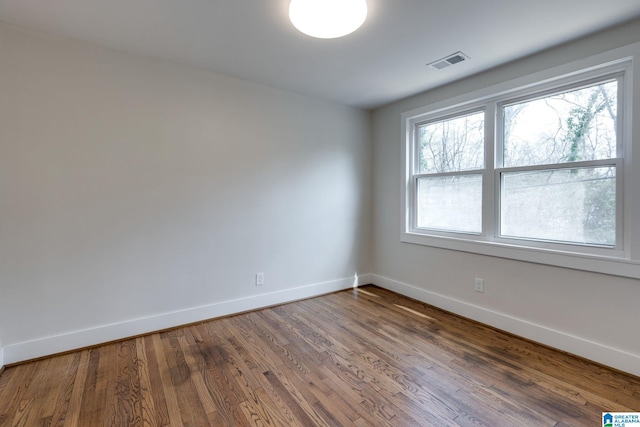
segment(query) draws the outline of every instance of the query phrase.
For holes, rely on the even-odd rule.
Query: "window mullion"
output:
[[[495,102],[490,102],[486,105],[485,114],[485,167],[483,177],[483,234],[486,239],[492,241],[496,233],[497,206],[495,202],[497,193],[497,190],[494,184],[495,180],[496,147],[497,123],[497,111]]]
[[[411,131],[411,143],[409,148],[411,152],[410,176],[409,183],[411,187],[410,192],[410,208],[408,221],[412,230],[417,229],[417,195],[418,181],[417,176],[419,173],[419,139],[417,126],[414,124]]]
[[[618,79],[618,100],[617,111],[619,112],[617,118],[617,156],[619,160],[616,170],[616,238],[617,245],[616,249],[621,250],[628,258],[631,254],[631,239],[629,238],[631,226],[630,220],[631,218],[629,200],[630,200],[629,193],[631,178],[629,174],[631,170],[631,145],[624,142],[631,137],[629,118],[632,107],[631,86],[632,78],[626,78],[624,73],[616,79]]]

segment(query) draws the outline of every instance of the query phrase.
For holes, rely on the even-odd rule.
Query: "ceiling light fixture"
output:
[[[367,5],[366,0],[292,0],[289,6],[289,16],[292,23],[299,31],[310,36],[318,38],[338,38],[349,34],[358,29],[363,23],[367,16]]]

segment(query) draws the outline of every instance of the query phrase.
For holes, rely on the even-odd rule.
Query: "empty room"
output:
[[[636,0],[490,1],[392,0],[0,0],[0,426],[549,426],[640,425],[640,3]]]

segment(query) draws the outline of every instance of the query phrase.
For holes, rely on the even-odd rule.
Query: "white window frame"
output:
[[[401,238],[402,242],[455,250],[628,277],[640,278],[640,185],[630,185],[634,182],[640,182],[639,166],[634,169],[633,164],[640,165],[640,156],[631,149],[640,144],[640,138],[632,133],[632,122],[640,123],[639,107],[640,97],[640,71],[633,68],[633,59],[640,57],[640,42],[622,48],[453,98],[402,113],[402,213]],[[515,168],[503,168],[494,150],[502,144],[495,125],[501,114],[501,107],[532,97],[569,90],[618,76],[618,108],[619,120],[617,136],[619,159],[562,164],[562,168],[601,164],[616,164],[616,247],[612,248],[501,237],[499,233],[499,185],[500,173]],[[416,176],[417,158],[415,132],[417,125],[462,115],[479,110],[485,110],[485,167],[483,171],[483,231],[481,235],[421,229],[415,227]],[[547,164],[541,169],[550,169]]]
[[[415,143],[417,127],[424,123],[443,121],[473,114],[475,113],[484,112],[486,118],[486,109],[484,104],[472,104],[464,106],[465,108],[452,110],[443,115],[436,115],[432,117],[427,116],[425,120],[417,120],[413,123],[412,136],[412,158],[411,163],[413,166],[414,170],[419,170],[419,165],[420,159],[416,152],[417,144]],[[413,174],[411,184],[412,186],[411,195],[417,195],[417,180],[422,177],[426,177],[476,175],[482,175],[483,187],[486,177],[486,158],[482,169],[473,169],[458,171],[435,173],[427,173],[423,174],[419,173]],[[467,232],[450,232],[439,230],[431,230],[432,234],[445,236],[447,235],[456,236],[460,234],[479,235],[481,233]],[[414,226],[417,222],[416,214],[418,210],[412,207],[410,214],[410,222],[412,230],[418,228]],[[486,156],[486,122],[485,124],[485,158]],[[484,219],[484,211],[482,214]]]

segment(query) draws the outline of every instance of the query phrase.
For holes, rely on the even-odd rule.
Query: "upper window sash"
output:
[[[573,77],[574,81],[566,82],[562,78],[563,84],[541,84],[540,87],[535,86],[526,90],[521,90],[515,95],[496,99],[491,102],[496,104],[496,124],[497,130],[495,134],[495,161],[496,167],[511,167],[505,164],[504,153],[505,149],[504,132],[504,113],[506,108],[541,100],[554,96],[582,90],[612,82],[617,82],[617,98],[616,109],[617,113],[616,124],[616,154],[607,158],[623,158],[623,128],[625,85],[624,76],[628,65],[621,69],[619,64],[607,72],[603,70],[597,73],[587,73],[581,78]],[[550,165],[558,162],[549,162]]]

